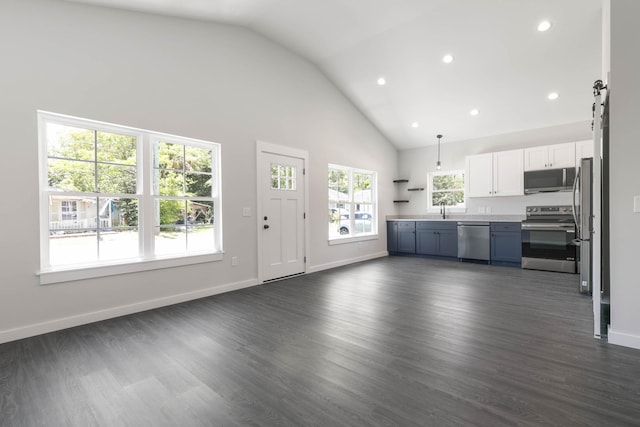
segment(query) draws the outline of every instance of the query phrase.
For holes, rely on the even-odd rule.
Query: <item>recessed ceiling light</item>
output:
[[[377,81],[378,85],[382,86],[386,84],[386,79],[383,77],[379,77]]]
[[[447,63],[447,64],[452,62],[454,58],[453,57],[451,54],[448,54],[443,57],[443,62]]]
[[[412,128],[417,128],[419,127],[419,123],[418,122],[414,122],[411,124]]]
[[[544,32],[550,29],[551,25],[551,22],[547,20],[546,20],[539,22],[537,29],[540,32]]]
[[[548,99],[550,100],[554,100],[558,99],[559,95],[557,92],[551,92],[550,94],[549,92]]]
[[[479,110],[477,109],[473,109],[470,111],[470,115],[475,116],[477,116],[479,114]]]

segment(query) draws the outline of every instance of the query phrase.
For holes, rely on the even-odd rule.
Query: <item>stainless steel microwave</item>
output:
[[[571,191],[573,186],[576,172],[576,167],[570,168],[548,169],[541,170],[527,171],[524,172],[524,190],[525,194],[532,194],[544,192]]]

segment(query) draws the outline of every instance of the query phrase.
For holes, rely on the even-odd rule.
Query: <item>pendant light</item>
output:
[[[438,143],[438,154],[437,158],[436,169],[439,170],[441,169],[440,152],[441,137],[442,139],[443,135],[439,134],[437,135]]]

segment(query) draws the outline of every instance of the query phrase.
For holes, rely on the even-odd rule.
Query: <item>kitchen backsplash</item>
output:
[[[571,205],[572,192],[556,192],[554,193],[544,193],[522,196],[505,197],[471,198],[467,199],[466,213],[471,214],[507,214],[524,215],[526,206],[545,205]]]

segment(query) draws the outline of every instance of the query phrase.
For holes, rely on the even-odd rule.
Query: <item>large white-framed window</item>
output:
[[[461,212],[465,210],[466,206],[465,202],[464,183],[464,170],[454,170],[452,171],[436,171],[429,173],[428,184],[428,210],[434,212],[439,210],[442,205],[446,206],[447,211],[452,211]]]
[[[40,158],[40,185],[41,283],[49,283],[203,262],[222,259],[220,176],[220,144],[47,112],[38,111]]]
[[[377,222],[377,172],[331,164],[328,164],[328,236],[330,244],[371,239],[377,238],[378,231]]]

